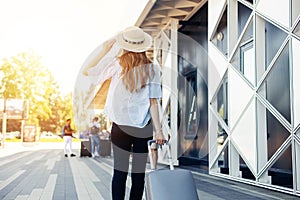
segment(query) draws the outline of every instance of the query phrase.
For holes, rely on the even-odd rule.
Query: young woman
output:
[[[126,182],[129,166],[130,156],[132,159],[130,200],[137,200],[142,199],[144,187],[145,170],[148,153],[147,141],[152,139],[153,135],[153,128],[154,126],[156,144],[164,144],[165,138],[162,132],[158,111],[158,105],[157,101],[161,96],[161,89],[159,69],[147,58],[146,51],[152,46],[152,39],[150,35],[146,33],[138,27],[129,27],[120,33],[113,39],[104,44],[102,50],[92,63],[98,61],[96,67],[90,66],[86,66],[82,73],[89,74],[93,74],[100,78],[102,83],[107,79],[111,77],[111,82],[104,111],[113,123],[111,134],[111,139],[113,144],[114,170],[112,181],[112,200],[123,200],[125,196],[126,186]],[[107,62],[108,57],[105,56],[111,51],[119,47],[122,51],[119,57],[111,62]],[[104,65],[102,60],[106,60]]]

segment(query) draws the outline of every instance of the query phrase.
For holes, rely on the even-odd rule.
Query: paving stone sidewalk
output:
[[[107,200],[111,199],[110,190],[110,184],[113,170],[111,157],[100,157],[95,159],[88,157],[79,157],[79,149],[75,149],[76,157],[64,157],[63,149],[29,149],[28,151],[16,152],[15,153],[0,157],[0,200],[38,200],[48,200],[52,199],[57,200],[77,200],[102,199]],[[197,188],[199,199],[218,200],[231,199],[253,200],[290,199],[300,199],[297,197],[265,189],[239,183],[222,179],[205,174],[192,170]],[[130,185],[130,178],[128,178],[128,185]],[[127,188],[127,195],[129,192],[129,188]]]

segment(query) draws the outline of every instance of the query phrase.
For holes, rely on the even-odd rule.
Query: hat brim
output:
[[[116,36],[116,40],[119,45],[122,49],[124,49],[128,51],[135,52],[143,52],[151,48],[152,44],[152,37],[148,34],[144,32],[144,37],[145,39],[143,43],[141,44],[131,44],[127,42],[124,41],[123,36],[123,32],[121,32]]]

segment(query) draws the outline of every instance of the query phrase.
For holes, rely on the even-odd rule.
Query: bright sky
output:
[[[128,26],[134,25],[148,0],[0,0],[0,65],[3,58],[13,56],[20,52],[25,52],[29,50],[33,50],[38,55],[42,56],[44,65],[50,69],[64,94],[73,91],[76,78],[82,64],[89,54],[98,46],[107,39]]]

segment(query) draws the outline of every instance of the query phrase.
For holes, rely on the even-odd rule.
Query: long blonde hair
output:
[[[130,92],[137,91],[145,87],[147,83],[147,81],[152,79],[154,75],[154,72],[153,65],[146,55],[146,52],[137,52],[125,51],[119,58],[119,62],[122,68],[121,75],[124,86],[125,85],[126,89],[130,91]]]

